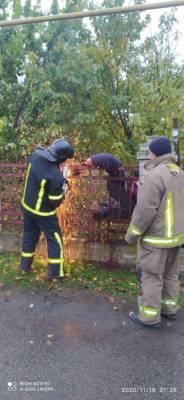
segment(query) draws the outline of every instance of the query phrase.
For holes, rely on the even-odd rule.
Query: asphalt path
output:
[[[152,331],[135,325],[128,319],[128,312],[136,309],[136,303],[113,298],[97,293],[91,292],[87,289],[77,290],[66,289],[58,291],[54,289],[50,291],[34,289],[20,291],[0,289],[0,400],[131,400],[159,400],[184,400],[184,309],[180,310],[176,322],[163,321],[160,329]]]

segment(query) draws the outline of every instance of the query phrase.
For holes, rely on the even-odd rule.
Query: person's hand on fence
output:
[[[91,158],[89,158],[83,162],[83,166],[84,165],[88,167],[92,167],[93,165]]]

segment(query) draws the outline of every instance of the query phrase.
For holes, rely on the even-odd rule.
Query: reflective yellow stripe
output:
[[[27,171],[25,182],[23,196],[22,200],[24,201],[26,192],[27,184],[28,179],[31,167],[31,164],[29,164]]]
[[[128,229],[128,233],[132,234],[134,236],[141,236],[143,233],[144,232],[140,230],[140,229],[135,226],[134,225],[130,224]]]
[[[22,252],[22,254],[21,252],[22,257],[26,257],[29,258],[34,256],[35,254],[35,252],[31,253]]]
[[[63,250],[62,241],[60,236],[59,233],[55,232],[54,235],[59,245],[60,249],[60,258],[62,261],[60,263],[60,269],[59,276],[62,277],[64,276],[64,267],[63,269],[64,263],[64,259]]]
[[[144,317],[153,318],[160,315],[160,308],[153,308],[147,307],[142,304],[140,304],[139,307],[139,313],[143,315]]]
[[[173,239],[171,238],[172,239],[167,239],[159,237],[150,237],[144,236],[146,237],[143,237],[142,241],[145,242],[153,244],[171,244],[173,243]]]
[[[48,212],[43,212],[37,211],[34,209],[30,207],[22,200],[22,202],[21,203],[24,208],[34,214],[41,216],[46,216],[55,215],[56,213],[56,209],[52,211]]]
[[[177,175],[180,171],[180,169],[176,164],[172,163],[169,163],[171,164],[167,164],[167,167],[172,171],[170,172],[175,172]]]
[[[174,247],[182,245],[184,242],[184,234],[181,234],[173,236],[169,239],[163,237],[159,237],[145,236],[141,239],[143,243],[147,243],[153,245],[153,246],[164,247]]]
[[[54,264],[64,262],[64,259],[50,259],[49,257],[48,261],[50,264]]]
[[[166,232],[166,236],[167,238],[171,238],[173,234],[173,219],[174,221],[173,214],[173,205],[172,194],[170,191],[167,196],[165,207],[165,218]]]
[[[42,201],[44,194],[44,188],[47,181],[44,179],[42,179],[41,182],[40,189],[38,195],[38,197],[35,208],[36,211],[39,211],[41,207]]]
[[[168,299],[164,298],[166,299],[162,299],[162,304],[168,305],[175,306],[178,304],[178,299],[176,298],[166,298]]]
[[[50,195],[48,196],[50,200],[58,200],[63,198],[64,194],[63,192],[62,194],[55,196],[57,195]]]
[[[157,315],[157,311],[149,310],[145,310],[143,311],[146,316],[148,313],[149,316],[153,316]]]

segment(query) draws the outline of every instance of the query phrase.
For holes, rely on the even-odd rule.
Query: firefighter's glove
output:
[[[71,189],[70,188],[69,183],[67,179],[64,179],[64,183],[63,184],[62,189],[66,197],[67,192]]]
[[[130,245],[135,245],[137,243],[137,239],[128,233],[126,233],[125,238],[126,242]]]

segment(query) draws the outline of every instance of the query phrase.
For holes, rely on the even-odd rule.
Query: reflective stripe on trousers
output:
[[[140,315],[141,315],[148,318],[152,318],[154,319],[155,317],[160,315],[160,308],[153,308],[147,307],[142,304],[139,304],[139,311]]]
[[[24,252],[23,253],[22,251],[21,256],[25,258],[30,258],[34,257],[35,253],[35,252],[30,253]]]
[[[161,301],[163,305],[169,306],[173,306],[173,307],[177,306],[178,302],[178,298],[163,298],[162,301]]]
[[[63,249],[62,240],[59,233],[58,232],[54,232],[54,236],[59,246],[60,250],[60,258],[48,258],[48,263],[51,264],[59,264],[60,269],[59,270],[59,276],[62,277],[64,276],[64,258]]]

